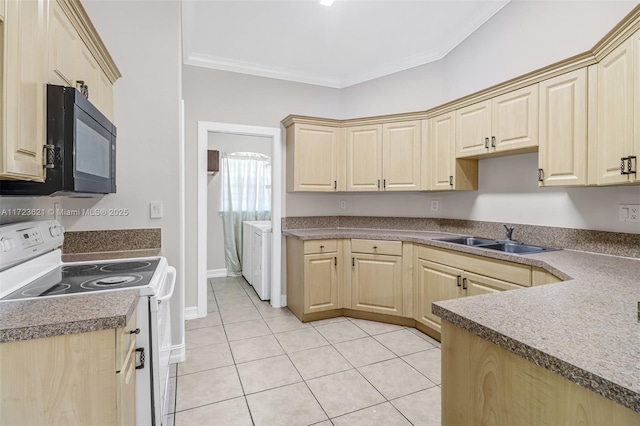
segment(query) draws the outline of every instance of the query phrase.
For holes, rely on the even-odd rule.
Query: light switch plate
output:
[[[162,218],[163,216],[163,205],[162,201],[154,201],[150,202],[150,217],[153,218]]]
[[[440,208],[440,200],[438,199],[434,199],[436,200],[431,200],[431,211],[434,212],[438,212]]]

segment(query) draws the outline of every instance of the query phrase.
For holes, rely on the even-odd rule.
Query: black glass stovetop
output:
[[[88,292],[110,290],[144,286],[149,284],[159,262],[159,258],[146,260],[93,264],[70,264],[61,266],[4,297],[2,300],[10,300]]]

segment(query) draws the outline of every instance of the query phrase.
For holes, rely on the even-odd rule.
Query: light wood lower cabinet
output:
[[[126,327],[119,329],[111,329],[0,344],[0,424],[21,425],[47,424],[84,425],[95,424],[134,425],[136,417],[135,400],[135,367],[136,363],[135,338],[129,331],[135,327],[135,311]]]
[[[342,256],[341,242],[335,239],[323,240],[310,240],[304,241],[291,238],[287,238],[286,242],[287,254],[287,305],[292,312],[301,319],[313,314],[342,308],[342,298],[340,294],[342,287]]]
[[[415,320],[439,333],[441,329],[441,319],[431,312],[432,304],[439,301],[502,291],[521,289],[531,285],[531,270],[530,266],[472,255],[433,247],[419,246],[416,255],[416,267],[414,271],[414,285],[416,289],[416,296],[414,300],[414,316]]]
[[[402,282],[402,257],[370,254],[352,253],[352,277],[351,281],[352,291],[352,309],[402,316],[403,287]]]
[[[479,424],[508,425],[526,424],[531,425],[640,425],[640,414],[599,395],[521,357],[443,320],[442,331],[442,425],[475,425]]]

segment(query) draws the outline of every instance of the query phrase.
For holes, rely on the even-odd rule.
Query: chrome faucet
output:
[[[512,241],[512,235],[515,228],[516,227],[508,227],[507,225],[503,224],[503,225],[506,230],[506,240],[511,241]]]

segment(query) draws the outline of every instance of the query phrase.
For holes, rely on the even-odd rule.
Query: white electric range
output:
[[[72,297],[77,294],[136,289],[140,295],[136,311],[136,318],[139,332],[136,336],[136,348],[145,355],[140,357],[136,372],[136,425],[157,425],[166,424],[169,404],[169,363],[181,362],[185,358],[184,335],[184,314],[182,288],[176,290],[176,270],[167,264],[166,257],[155,257],[108,260],[93,262],[62,262],[60,247],[64,240],[64,228],[56,221],[32,221],[0,226],[0,303],[13,301],[57,297]]]

